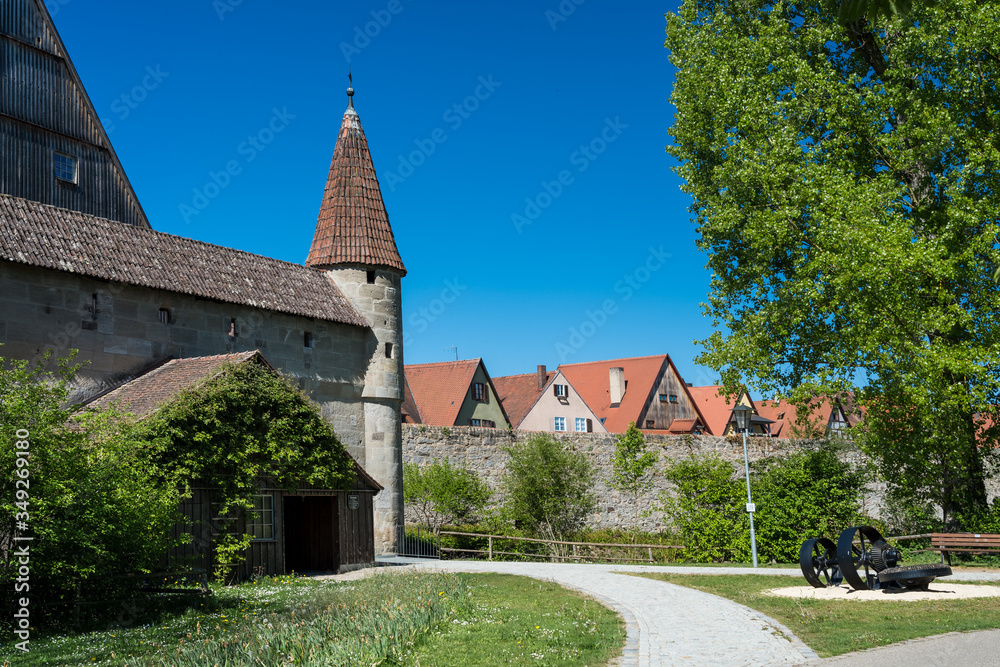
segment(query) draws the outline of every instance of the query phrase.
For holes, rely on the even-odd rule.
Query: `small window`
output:
[[[553,384],[554,390],[554,395],[557,397],[568,397],[568,386],[563,384]]]
[[[785,415],[785,412],[779,412],[777,416],[777,420],[781,420],[784,419]]]
[[[587,418],[575,418],[575,432],[586,432],[587,424]]]
[[[589,419],[586,419],[586,428],[587,432],[593,432],[593,424],[592,419],[587,418]]]
[[[469,419],[469,426],[477,427],[481,426],[481,420],[479,419]]]
[[[371,270],[367,271],[367,283],[369,284],[373,284],[375,283],[376,273],[374,270]]]
[[[605,423],[606,419],[606,417],[604,418],[600,418],[600,423],[603,425]]]
[[[653,420],[646,420],[645,424],[647,429],[651,429],[655,427],[655,421]]]
[[[482,420],[482,426],[491,428],[495,428],[496,426],[495,422],[491,420]]]
[[[170,313],[169,309],[164,308],[160,308],[158,312],[158,318],[160,323],[165,324],[170,324]]]
[[[230,338],[236,338],[238,335],[236,320],[236,318],[231,318],[230,326],[228,334]]]
[[[473,383],[473,389],[472,396],[473,400],[480,401],[486,401],[485,383]]]
[[[246,531],[254,541],[263,540],[270,540],[274,539],[274,521],[273,498],[272,494],[254,496],[254,507],[247,518]]]
[[[566,422],[565,417],[554,417],[554,430],[557,432],[566,432]]]
[[[389,359],[393,359],[393,343],[389,342],[385,342],[385,358]]]
[[[93,292],[91,303],[91,315],[93,320],[97,320],[98,308],[98,294]]]
[[[659,394],[659,401],[662,403],[666,403],[668,400],[668,396],[665,394]]]
[[[76,184],[77,180],[77,161],[75,157],[60,153],[55,153],[54,158],[54,175],[57,180]]]
[[[312,332],[306,331],[303,338],[304,348],[310,348],[310,349],[314,347],[314,340]]]
[[[677,395],[669,395],[669,402],[675,404],[679,401]]]

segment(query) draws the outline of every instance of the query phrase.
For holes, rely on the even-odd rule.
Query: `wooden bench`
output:
[[[1000,553],[1000,534],[958,533],[930,533],[931,546],[929,550],[939,552],[944,563],[947,558],[947,564],[951,564],[950,555],[953,551],[979,554],[986,553]]]

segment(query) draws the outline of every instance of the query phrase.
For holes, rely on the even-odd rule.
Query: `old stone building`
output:
[[[73,397],[82,402],[172,359],[259,350],[273,366],[316,400],[355,459],[385,488],[375,499],[377,551],[391,551],[402,515],[401,416],[403,362],[400,282],[406,271],[396,245],[350,88],[307,263],[298,265],[152,230],[42,0],[4,0],[0,5],[0,307],[0,357],[34,359],[51,349],[58,357],[78,349],[77,361],[84,362]]]

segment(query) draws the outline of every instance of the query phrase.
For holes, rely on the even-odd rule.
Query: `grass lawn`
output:
[[[553,665],[564,666],[605,665],[612,657],[620,655],[625,642],[624,625],[619,616],[596,601],[552,583],[520,576],[501,574],[459,574],[468,586],[467,608],[426,636],[409,651],[403,664],[408,666],[463,667],[470,665]]]
[[[724,597],[759,611],[779,621],[821,656],[826,657],[894,643],[905,640],[956,631],[967,631],[1000,628],[1000,600],[993,598],[921,602],[841,601],[783,598],[763,594],[765,590],[801,585],[805,582],[784,576],[766,575],[695,575],[656,573],[635,574],[688,587]],[[964,584],[943,579],[936,581],[934,585],[960,586]]]
[[[14,649],[10,641],[0,646],[0,665],[62,666],[103,665],[200,667],[204,665],[340,665],[381,664],[385,666],[420,665],[603,665],[624,646],[625,632],[619,616],[594,601],[556,585],[508,575],[400,574],[379,573],[363,580],[335,582],[288,576],[217,589],[212,600],[167,608],[149,600],[117,617],[120,623],[81,633],[33,632],[28,655]]]

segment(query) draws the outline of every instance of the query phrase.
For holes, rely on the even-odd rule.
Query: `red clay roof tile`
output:
[[[437,426],[454,426],[481,359],[470,360],[410,365],[405,366],[404,371],[406,382],[410,388],[422,423]]]
[[[333,155],[312,245],[305,265],[312,267],[327,267],[346,264],[390,267],[405,275],[406,271],[396,246],[365,135],[352,102],[344,115]]]
[[[638,420],[651,395],[653,389],[669,361],[668,355],[653,356],[560,365],[559,369],[607,429],[610,433],[624,433],[631,422]],[[610,406],[609,368],[624,367],[626,391],[618,408]]]
[[[539,397],[556,375],[552,370],[546,373],[545,383],[542,389],[538,389],[538,373],[507,376],[493,378],[493,383],[503,407],[511,421],[513,428],[517,428],[537,401]]]

